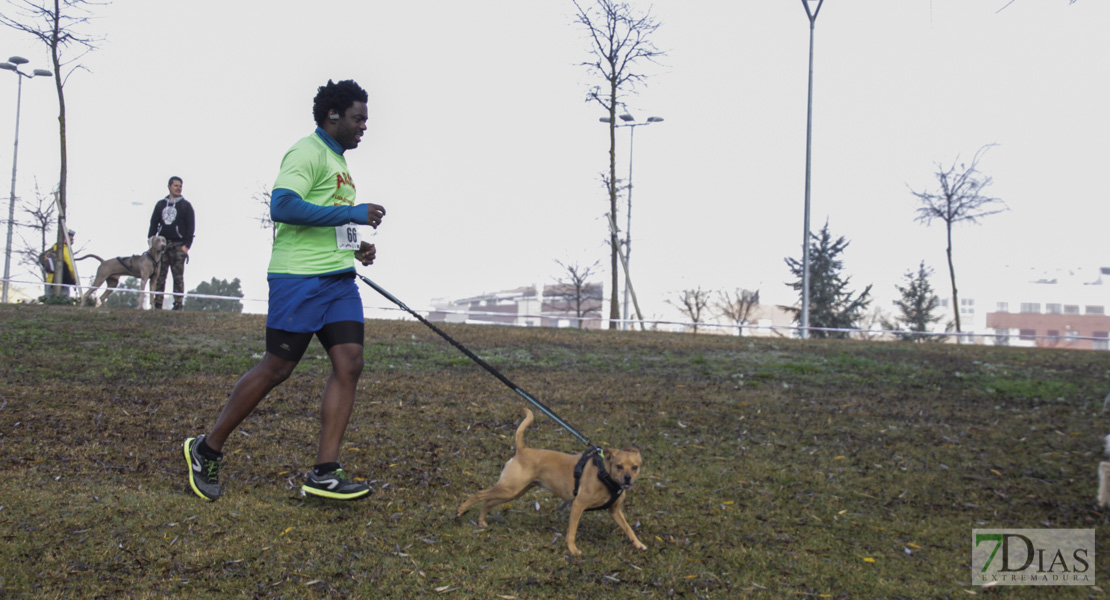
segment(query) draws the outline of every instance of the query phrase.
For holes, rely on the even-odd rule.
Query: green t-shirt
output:
[[[355,204],[355,188],[344,157],[330,148],[314,133],[295,143],[285,155],[273,189],[287,189],[296,193],[307,202],[320,206],[351,206]],[[313,276],[354,270],[354,260],[352,251],[338,249],[336,228],[296,225],[285,223],[276,223],[276,233],[268,273],[274,275]]]

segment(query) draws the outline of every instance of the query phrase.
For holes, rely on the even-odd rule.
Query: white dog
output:
[[[1110,462],[1105,461],[1100,462],[1098,472],[1099,476],[1098,507],[1106,507],[1110,502]],[[1108,456],[1110,456],[1110,434],[1105,437],[1106,448],[1105,449]]]

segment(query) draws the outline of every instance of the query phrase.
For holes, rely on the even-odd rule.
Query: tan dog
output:
[[[515,433],[516,450],[514,457],[507,462],[497,482],[493,487],[476,493],[458,507],[456,517],[461,517],[474,503],[483,502],[477,525],[487,527],[486,516],[496,506],[516,499],[535,486],[541,486],[569,503],[571,507],[567,539],[568,549],[572,555],[582,555],[576,544],[576,534],[580,518],[586,510],[604,507],[612,498],[611,492],[599,478],[597,468],[591,460],[587,462],[581,476],[576,497],[574,472],[581,456],[548,450],[527,448],[524,441],[524,432],[534,419],[532,411],[524,409],[525,417]],[[641,468],[642,458],[638,449],[629,447],[622,450],[605,450],[604,468],[623,493],[631,488]],[[626,520],[622,510],[624,495],[620,493],[608,508],[610,515],[637,549],[643,550],[647,548],[638,538]]]
[[[91,288],[83,295],[83,303],[88,303],[90,297],[102,283],[107,282],[106,289],[99,299],[99,303],[103,303],[106,298],[112,294],[121,276],[131,276],[140,279],[140,291],[146,290],[150,279],[155,275],[161,259],[167,245],[167,239],[161,236],[155,236],[148,239],[149,250],[140,255],[135,255],[128,257],[121,257],[105,260],[93,254],[89,254],[76,259],[95,258],[101,262]],[[141,294],[140,299],[140,309],[146,308],[146,294]]]

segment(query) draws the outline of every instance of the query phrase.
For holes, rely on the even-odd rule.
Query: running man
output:
[[[355,189],[343,153],[357,147],[366,128],[368,94],[351,79],[336,83],[319,87],[312,110],[317,127],[314,133],[296,142],[283,158],[271,198],[271,215],[277,226],[268,272],[269,302],[266,330],[266,352],[259,363],[239,379],[210,432],[185,440],[184,447],[191,489],[201,498],[214,501],[222,495],[218,477],[227,438],[271,390],[289,377],[315,334],[328,354],[333,368],[322,398],[320,438],[316,463],[302,487],[302,493],[339,500],[354,500],[371,494],[370,486],[352,481],[339,464],[339,450],[353,407],[357,382],[363,369],[364,318],[360,294],[355,282],[354,259],[367,266],[375,260],[375,246],[358,240],[356,224],[379,227],[386,209],[376,204],[355,204]]]

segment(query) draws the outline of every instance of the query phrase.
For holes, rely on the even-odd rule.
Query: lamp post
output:
[[[7,62],[0,63],[0,69],[8,70],[18,75],[16,120],[15,125],[15,139],[13,151],[12,183],[9,204],[4,269],[4,277],[1,302],[8,303],[10,273],[16,193],[16,183],[18,148],[19,127],[21,100],[22,79],[38,76],[52,76],[53,72],[43,69],[34,69],[31,75],[19,71],[18,67],[30,61],[18,56],[11,56]]]
[[[802,0],[810,24],[807,111],[805,186],[803,248],[803,268],[802,283],[803,291],[801,312],[800,335],[801,339],[809,339],[810,269],[810,201],[811,179],[811,145],[812,123],[813,71],[814,37],[814,28],[816,19],[824,0],[817,0],[816,10],[810,10],[810,0]]]
[[[629,168],[626,217],[627,221],[625,243],[625,269],[626,279],[623,304],[623,317],[625,328],[628,326],[629,312],[630,276],[629,272],[631,243],[630,229],[631,225],[632,176],[633,168],[634,132],[636,127],[654,124],[663,121],[662,117],[652,116],[642,123],[635,122],[635,118],[630,113],[624,113],[619,118],[626,123],[616,125],[616,127],[629,127],[630,132]],[[609,117],[600,117],[599,122],[610,123]]]

